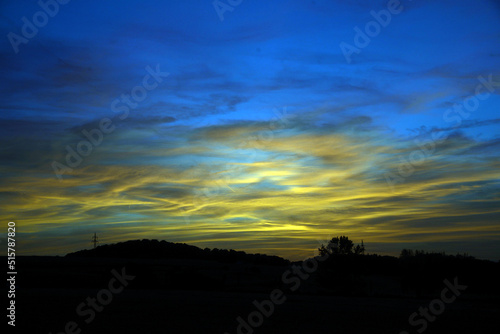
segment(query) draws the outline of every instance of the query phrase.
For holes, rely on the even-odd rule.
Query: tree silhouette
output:
[[[414,255],[414,254],[413,250],[409,249],[404,249],[401,251],[400,258],[413,257]]]
[[[365,251],[365,249],[363,241],[363,239],[360,246],[359,244],[354,247],[354,254],[361,255],[363,255]]]
[[[342,236],[338,237],[335,237],[330,240],[326,246],[322,244],[318,250],[321,256],[324,256],[328,254],[342,255],[357,254],[359,255],[364,254],[365,248],[363,243],[355,247],[352,241],[346,236]]]

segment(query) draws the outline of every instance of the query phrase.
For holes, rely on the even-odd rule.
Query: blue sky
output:
[[[38,14],[43,10],[36,1],[4,1],[0,3],[2,38],[0,44],[2,70],[0,116],[1,159],[0,194],[3,220],[15,220],[20,228],[19,241],[25,254],[62,254],[88,246],[88,235],[96,231],[106,243],[139,238],[157,238],[205,246],[264,252],[292,258],[311,257],[319,241],[334,235],[346,234],[356,241],[363,239],[369,251],[396,255],[403,247],[468,253],[484,258],[498,259],[500,254],[499,195],[500,5],[498,1],[300,1],[243,1],[230,9],[219,15],[212,1],[72,1],[47,8],[55,15]],[[68,147],[76,152],[81,141],[89,140],[81,132],[100,128],[102,120],[112,129],[74,168],[67,164]],[[346,57],[341,48],[342,43],[356,46],[357,27],[364,32],[375,20],[373,12],[389,18],[358,52]],[[26,22],[43,19],[33,37],[24,36]],[[146,93],[127,105],[122,96]],[[57,175],[54,162],[67,167],[66,173]],[[13,33],[26,42],[12,44]],[[155,82],[152,72],[164,73]],[[427,143],[427,152],[417,144]],[[116,106],[127,109],[127,117]]]

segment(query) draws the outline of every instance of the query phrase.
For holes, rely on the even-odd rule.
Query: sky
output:
[[[318,246],[335,236],[346,235],[356,243],[363,241],[368,253],[398,255],[403,248],[451,253],[466,253],[479,258],[500,261],[500,2],[492,0],[288,1],[237,0],[133,1],[0,1],[0,75],[0,218],[6,231],[9,220],[16,223],[17,255],[60,255],[91,247],[91,237],[96,232],[102,244],[137,239],[155,239],[280,256],[294,260],[315,256]],[[5,232],[0,241],[5,245]]]

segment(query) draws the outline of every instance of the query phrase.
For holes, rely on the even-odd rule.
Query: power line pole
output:
[[[98,238],[95,232],[93,237],[92,238],[92,242],[94,243],[94,247],[95,249],[98,242]]]

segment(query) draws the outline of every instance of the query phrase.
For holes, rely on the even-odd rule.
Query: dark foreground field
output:
[[[253,299],[261,300],[269,298],[268,294],[254,293],[204,291],[148,290],[129,289],[114,297],[113,301],[100,312],[88,326],[75,312],[76,306],[90,296],[96,296],[97,289],[49,289],[38,288],[21,290],[18,296],[19,307],[17,321],[19,329],[24,328],[23,333],[60,333],[68,321],[75,321],[80,324],[81,333],[237,333],[236,317],[241,316],[245,318],[255,309],[252,304]],[[284,304],[277,306],[274,313],[255,329],[254,333],[397,333],[411,329],[407,318],[420,307],[429,305],[430,299],[371,298],[301,295],[289,295]],[[459,299],[446,307],[445,311],[433,322],[429,324],[425,333],[498,333],[500,313],[498,301],[477,300],[464,295]]]
[[[282,281],[282,274],[290,269],[291,264],[268,265],[264,264],[177,259],[132,259],[45,257],[19,257],[18,262],[18,273],[16,292],[16,333],[148,333],[238,333],[238,316],[248,321],[248,315],[257,310],[252,301],[268,300],[273,289],[283,289],[286,300],[280,305],[274,305],[274,310],[257,328],[240,328],[239,333],[385,333],[417,332],[423,325],[411,326],[408,319],[415,312],[440,296],[440,291],[446,286],[440,282],[437,290],[419,295],[402,294],[395,278],[368,275],[373,295],[342,296],[335,292],[317,287],[314,274],[302,282],[301,288],[292,293]],[[444,312],[428,323],[424,333],[497,333],[500,326],[500,307],[498,298],[480,291],[489,291],[471,285],[453,302],[445,305]],[[88,299],[100,296],[101,300],[106,300],[111,281],[112,288],[121,291],[111,294],[111,299],[97,312],[89,312]],[[135,277],[122,287],[112,274],[113,268],[118,274],[122,270]]]

